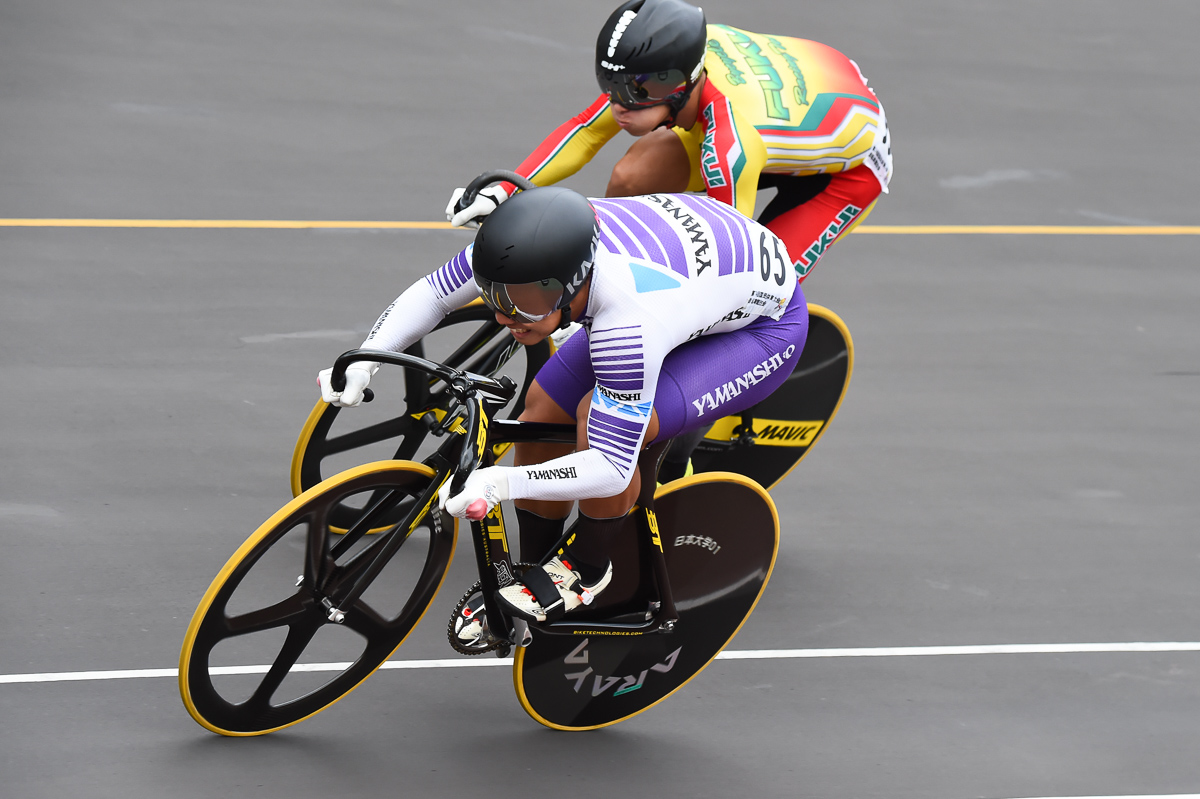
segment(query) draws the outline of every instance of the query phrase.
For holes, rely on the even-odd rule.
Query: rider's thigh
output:
[[[825,188],[816,195],[771,219],[764,225],[781,238],[786,246],[801,281],[805,278],[830,245],[854,228],[869,214],[881,192],[881,185],[867,166],[861,166],[844,172],[834,174]]]
[[[686,191],[690,182],[692,167],[684,145],[672,129],[661,128],[637,139],[627,152],[614,167],[606,192],[607,198],[655,193],[676,193]]]
[[[711,423],[722,417],[740,413],[768,397],[791,374],[803,349],[808,330],[808,311],[803,293],[798,286],[781,319],[761,318],[738,330],[697,338],[672,350],[663,363],[654,399],[654,407],[660,423],[658,439],[666,439]]]

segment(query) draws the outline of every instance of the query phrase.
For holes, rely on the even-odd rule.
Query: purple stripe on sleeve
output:
[[[608,413],[593,406],[589,413],[589,425],[594,421],[601,422],[609,425],[614,428],[639,435],[641,430],[647,423],[634,419],[626,418]]]
[[[594,369],[598,381],[604,383],[614,380],[629,380],[640,379],[645,374],[641,363],[621,363],[619,364],[608,364],[599,369]]]
[[[454,271],[455,283],[454,288],[458,289],[474,276],[467,262],[465,251],[457,256],[452,262],[454,265]]]
[[[615,431],[593,422],[589,422],[588,429],[589,442],[603,441],[618,448],[626,448],[631,451],[636,445],[640,434],[624,433],[620,431]]]
[[[614,418],[598,411],[593,407],[590,412],[588,426],[588,436],[589,446],[606,454],[612,463],[614,458],[619,461],[618,468],[624,471],[632,465],[637,443],[637,439],[641,433],[640,427],[636,430],[624,436],[615,436],[605,428],[598,426],[605,421]]]
[[[597,382],[609,389],[622,391],[642,389],[645,375],[641,335],[612,335],[616,333],[641,330],[639,325],[592,331],[589,344],[591,365]]]
[[[472,278],[472,273],[464,250],[426,278],[430,284],[441,297],[447,296],[462,286]]]
[[[636,351],[628,353],[614,353],[610,355],[598,356],[593,355],[591,359],[593,364],[606,363],[624,362],[641,366],[643,362]]]
[[[449,292],[445,281],[441,274],[443,268],[429,275],[426,279],[433,287],[438,296],[443,297],[447,296]]]
[[[598,446],[593,448],[601,453],[618,472],[623,474],[629,470],[632,462],[621,456],[615,452],[607,450],[603,447]]]
[[[639,380],[644,377],[644,373],[638,364],[633,365],[618,365],[607,368],[601,373],[596,374],[597,382],[602,384],[607,385],[615,381],[630,381]]]
[[[747,260],[749,254],[745,245],[745,237],[740,235],[737,226],[730,225],[730,232],[733,242],[735,255],[733,272],[738,273],[748,271]]]
[[[590,448],[598,449],[619,456],[621,460],[627,464],[631,463],[633,459],[633,452],[637,443],[627,443],[611,439],[599,431],[594,430],[589,426],[588,435]]]
[[[598,348],[594,348],[593,352],[622,357],[629,357],[634,356],[641,351],[641,344],[626,345]]]

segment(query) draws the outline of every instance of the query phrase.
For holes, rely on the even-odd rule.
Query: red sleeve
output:
[[[514,170],[538,185],[550,185],[564,179],[582,168],[619,130],[612,116],[607,95],[602,95],[586,109],[557,128]],[[505,183],[505,188],[511,193],[514,187]]]

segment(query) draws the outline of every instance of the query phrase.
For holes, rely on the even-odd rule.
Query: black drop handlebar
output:
[[[471,393],[480,392],[486,393],[506,403],[515,396],[518,388],[516,382],[507,376],[502,376],[497,379],[464,371],[401,352],[380,351],[365,349],[356,349],[345,352],[335,360],[330,379],[331,388],[335,391],[344,391],[346,383],[345,373],[347,367],[353,363],[363,361],[384,363],[416,369],[435,376],[446,382],[456,399],[464,402]]]
[[[507,170],[490,170],[481,174],[470,182],[465,189],[463,194],[456,206],[456,211],[466,208],[474,201],[482,188],[495,182],[506,181],[512,183],[522,190],[529,190],[537,187],[526,178],[514,172]]]
[[[346,383],[345,372],[350,364],[362,361],[379,362],[416,369],[437,377],[446,383],[451,394],[465,409],[465,428],[473,439],[477,434],[477,426],[480,422],[481,404],[479,393],[487,394],[502,405],[512,400],[518,389],[516,382],[506,375],[497,379],[456,369],[406,353],[357,349],[345,352],[335,360],[330,379],[331,388],[336,391],[344,391]],[[482,455],[482,444],[475,446],[464,442],[451,483],[451,496],[461,492],[467,478],[479,464],[479,459]]]

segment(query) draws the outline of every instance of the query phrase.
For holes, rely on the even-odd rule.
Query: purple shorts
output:
[[[706,426],[720,418],[741,412],[766,398],[788,378],[797,363],[807,335],[808,325],[807,303],[798,286],[795,294],[781,319],[762,318],[739,330],[698,338],[678,346],[667,355],[659,375],[654,402],[660,426],[657,442],[687,431]],[[549,360],[537,374],[537,382],[556,404],[573,417],[581,399],[591,394],[596,385],[586,333],[576,333]]]

